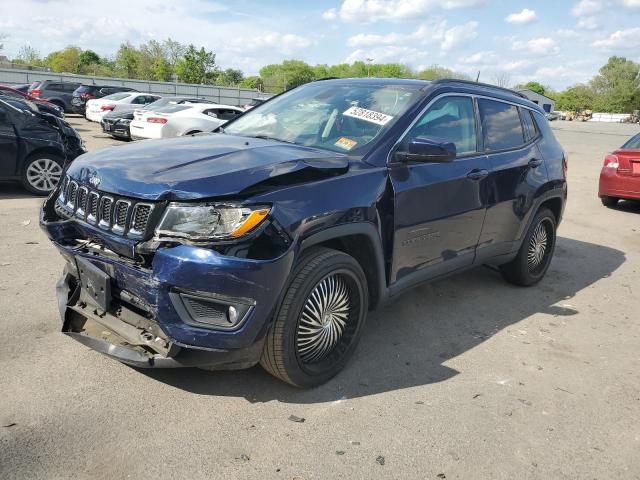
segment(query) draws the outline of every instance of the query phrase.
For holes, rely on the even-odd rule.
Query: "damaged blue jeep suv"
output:
[[[518,285],[533,285],[543,277],[551,260],[567,194],[565,154],[554,137],[541,108],[513,91],[487,85],[456,80],[340,79],[313,82],[280,95],[245,113],[213,134],[137,143],[85,154],[72,163],[41,211],[41,225],[67,262],[57,289],[64,333],[100,352],[136,367],[200,367],[212,369],[244,368],[260,363],[268,372],[293,385],[308,388],[325,382],[344,367],[362,335],[367,311],[419,283],[483,264],[496,265],[507,280]]]

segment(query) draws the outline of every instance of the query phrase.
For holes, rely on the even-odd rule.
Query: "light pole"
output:
[[[374,60],[371,58],[366,58],[367,66],[367,77],[370,77],[370,68],[371,62]]]

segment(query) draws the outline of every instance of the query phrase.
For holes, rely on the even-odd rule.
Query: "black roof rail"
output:
[[[313,80],[313,82],[323,81],[327,80],[331,80],[342,79],[342,77],[337,77],[333,76],[335,77],[326,77]]]
[[[468,80],[449,78],[443,78],[432,81],[432,83],[436,84],[441,83],[448,83],[453,82],[477,86],[494,89],[500,91],[506,92],[524,99],[529,99],[525,95],[521,93],[511,89],[490,84]]]

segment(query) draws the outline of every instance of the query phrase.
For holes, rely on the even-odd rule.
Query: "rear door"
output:
[[[450,163],[406,163],[393,165],[390,172],[395,198],[394,202],[395,220],[391,282],[401,282],[410,284],[464,267],[472,264],[483,223],[486,205],[486,183],[489,173],[487,156],[478,150],[477,125],[474,102],[471,96],[453,94],[443,96],[432,102],[400,142],[398,151],[406,151],[410,141],[417,136],[424,136],[452,141],[456,146],[457,158]]]
[[[541,185],[547,181],[547,176],[542,155],[535,143],[540,134],[529,109],[495,99],[478,98],[478,106],[482,132],[482,145],[489,158],[491,171],[489,185],[489,195],[486,216],[478,247],[477,263],[497,255],[508,254],[517,248],[517,241],[521,236],[531,211],[535,195]]]
[[[18,175],[17,168],[18,140],[14,128],[11,111],[5,105],[0,103],[0,177],[4,178]]]

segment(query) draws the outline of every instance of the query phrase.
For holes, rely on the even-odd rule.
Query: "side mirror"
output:
[[[444,139],[434,137],[418,136],[411,140],[408,146],[408,151],[396,152],[395,156],[399,161],[408,162],[406,161],[444,163],[453,161],[456,157],[457,153],[456,147],[454,143]]]

